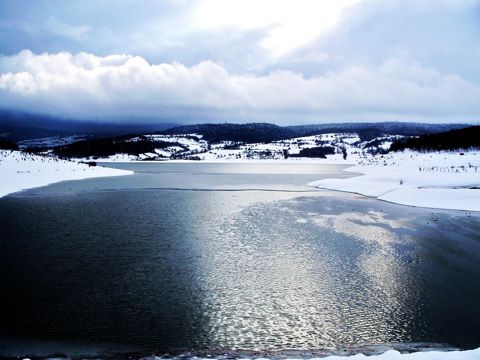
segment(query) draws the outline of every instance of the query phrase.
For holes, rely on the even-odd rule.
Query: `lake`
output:
[[[11,195],[0,199],[1,253],[1,355],[24,355],[40,351],[41,344],[104,344],[143,351],[169,352],[198,351],[213,353],[219,350],[273,352],[287,349],[307,351],[361,347],[365,345],[435,343],[466,348],[480,347],[480,214],[405,207],[355,195],[308,188],[303,184],[326,177],[347,177],[352,175],[341,171],[344,166],[305,164],[118,163],[109,166],[136,171],[132,176],[64,182]]]

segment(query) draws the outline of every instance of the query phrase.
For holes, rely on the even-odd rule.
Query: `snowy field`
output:
[[[134,174],[129,171],[106,168],[97,166],[91,167],[87,165],[69,161],[65,161],[49,157],[33,155],[17,151],[0,150],[0,197],[23,190],[47,185],[53,183],[68,180],[77,180],[96,177],[115,176]]]
[[[354,160],[356,165],[345,170],[364,174],[365,175],[344,179],[325,179],[309,183],[312,187],[356,193],[399,204],[430,208],[449,209],[473,211],[480,211],[480,151],[458,152],[442,152],[422,153],[409,151],[373,156],[351,156],[349,160]]]
[[[360,140],[357,134],[351,133],[339,133],[323,134],[262,143],[238,143],[230,141],[223,141],[210,143],[203,139],[202,135],[193,133],[194,134],[168,135],[156,135],[146,134],[141,137],[158,144],[158,147],[151,152],[142,153],[137,155],[129,154],[117,154],[102,158],[83,158],[84,161],[92,160],[99,161],[149,161],[184,160],[221,161],[262,160],[281,161],[285,160],[298,161],[296,157],[302,150],[314,148],[320,146],[330,146],[335,148],[337,153],[333,158],[343,159],[341,150],[345,149],[348,154],[356,154],[373,149],[387,150],[393,141],[401,136],[388,136],[376,138],[374,143]],[[140,137],[136,136],[124,141],[129,142],[139,141]],[[163,147],[162,143],[178,144],[175,146]]]

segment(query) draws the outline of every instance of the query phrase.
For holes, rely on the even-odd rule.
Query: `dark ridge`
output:
[[[123,137],[88,140],[79,141],[71,144],[55,147],[53,150],[54,154],[64,158],[79,157],[106,157],[117,154],[139,155],[143,153],[152,152],[156,149],[161,149],[173,146],[184,148],[184,146],[176,142],[156,141],[141,136],[135,141],[126,141],[129,139],[133,137],[133,136],[128,135]]]
[[[480,150],[480,126],[473,126],[461,129],[452,130],[445,132],[425,135],[415,138],[402,139],[393,143],[390,148],[391,151],[402,151],[406,149],[410,149],[420,151],[460,150],[465,150],[475,148]]]
[[[223,124],[207,124],[189,125],[171,128],[164,131],[162,133],[170,135],[195,133],[203,135],[203,138],[208,141],[213,143],[223,141],[243,142],[247,143],[268,142],[290,138],[295,136],[294,132],[284,127],[266,123],[234,124],[227,123]]]
[[[83,134],[94,138],[103,137],[110,137],[133,133],[137,134],[142,133],[151,133],[158,132],[177,125],[173,123],[150,123],[145,120],[125,119],[121,122],[109,121],[100,122],[94,119],[88,120],[81,120],[65,118],[42,114],[36,114],[0,109],[0,138],[4,138],[11,141],[18,141],[38,138],[58,136],[65,136]]]
[[[355,123],[333,124],[307,125],[287,126],[283,127],[271,124],[263,123],[235,124],[226,123],[224,124],[205,124],[189,125],[171,128],[161,132],[164,134],[170,135],[179,134],[194,133],[203,135],[204,139],[210,142],[228,141],[249,143],[262,142],[268,142],[287,139],[297,137],[329,133],[357,133],[362,141],[369,141],[380,136],[393,135],[416,136],[463,128],[470,126],[465,124],[435,124],[413,123],[391,122],[383,122],[381,123]]]
[[[317,134],[341,132],[346,133],[357,133],[362,141],[369,141],[381,136],[392,135],[417,136],[425,134],[434,133],[463,128],[471,125],[463,124],[432,124],[408,122],[381,122],[377,123],[352,123],[330,124],[307,125],[297,126],[288,126],[287,128],[304,135],[297,136],[305,136]]]
[[[15,142],[32,139],[57,136],[82,135],[87,138],[103,138],[121,136],[125,134],[140,134],[155,133],[174,134],[197,133],[203,135],[208,142],[228,141],[249,143],[256,142],[268,142],[296,137],[327,133],[342,132],[357,133],[364,142],[383,135],[396,135],[415,136],[463,128],[471,125],[461,124],[432,124],[405,122],[390,122],[368,123],[364,122],[352,123],[334,123],[310,125],[281,126],[265,123],[234,124],[230,123],[211,123],[182,126],[160,120],[156,122],[150,119],[136,118],[124,118],[116,121],[112,119],[100,121],[93,118],[85,120],[42,114],[36,114],[6,109],[0,109],[0,137]],[[163,114],[158,114],[161,120]]]

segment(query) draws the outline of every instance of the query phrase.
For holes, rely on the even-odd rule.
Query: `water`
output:
[[[392,343],[442,343],[465,348],[478,347],[480,343],[480,217],[477,213],[418,209],[390,204],[350,194],[312,190],[302,184],[327,176],[345,177],[338,166],[273,164],[115,164],[137,171],[133,176],[60,183],[0,199],[1,251],[1,333],[12,354],[12,339],[26,343],[38,341],[68,341],[80,344],[106,343],[161,352],[188,349],[211,352],[217,349],[259,351],[312,350]]]

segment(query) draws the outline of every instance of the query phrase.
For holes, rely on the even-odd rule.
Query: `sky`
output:
[[[116,0],[0,0],[0,108],[87,120],[197,123],[202,122],[269,122],[284,124],[366,121],[478,122],[480,118],[480,0]]]

